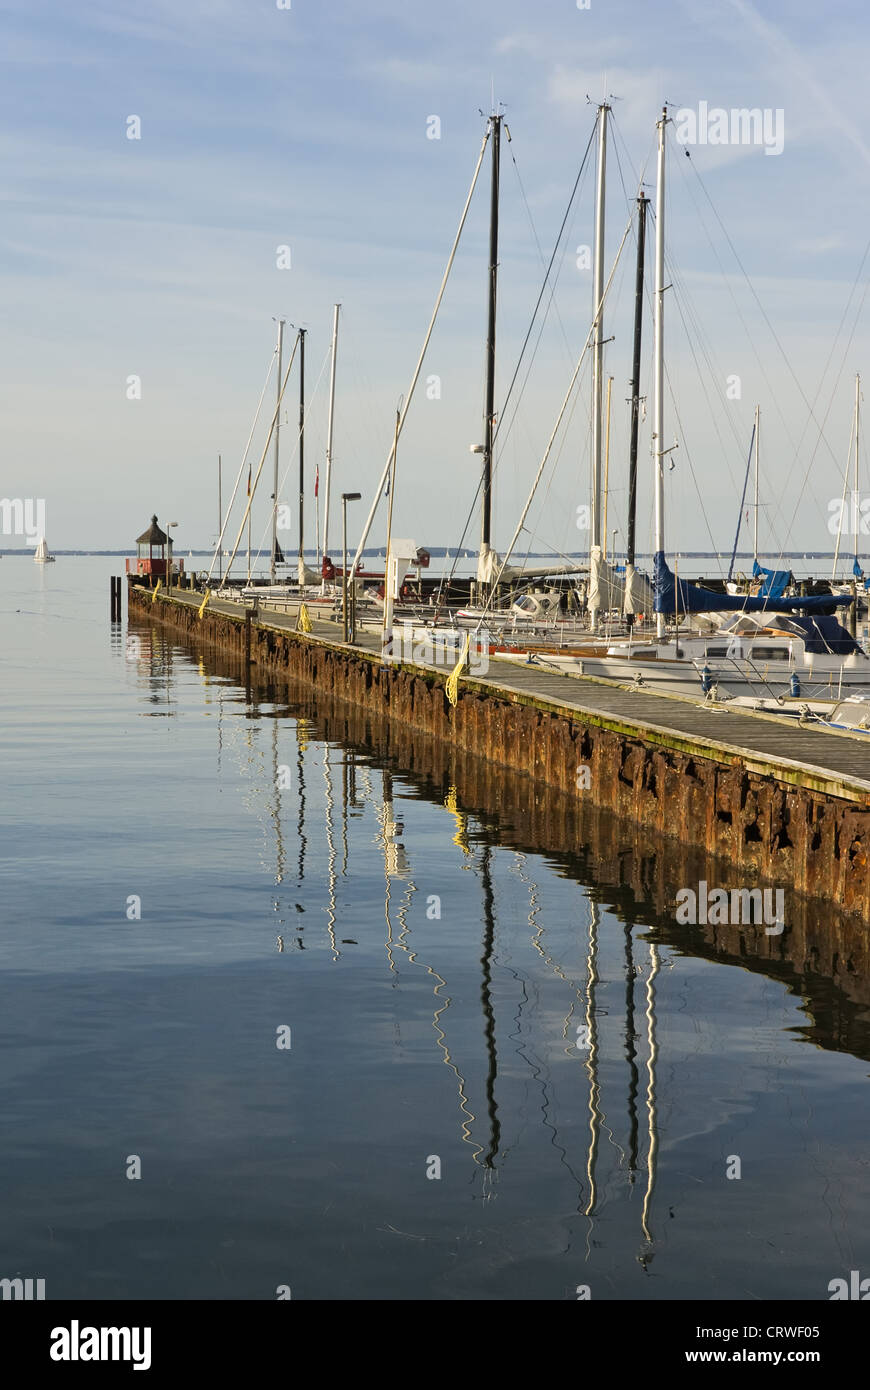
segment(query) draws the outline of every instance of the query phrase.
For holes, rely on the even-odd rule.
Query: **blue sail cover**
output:
[[[805,611],[811,613],[831,614],[839,606],[847,606],[851,601],[851,595],[823,595],[780,598],[759,595],[753,596],[720,594],[684,580],[677,580],[667,564],[664,552],[657,552],[654,559],[654,609],[656,613],[673,614],[678,612],[682,614],[723,611],[752,613]]]
[[[860,646],[847,630],[832,616],[818,616],[811,617],[788,617],[777,624],[778,629],[793,633],[803,638],[806,652],[814,654],[826,654],[840,656],[846,656],[861,652]]]
[[[757,596],[774,599],[780,599],[792,578],[791,570],[773,570],[761,566],[754,559],[752,573],[754,578],[763,578],[759,591]]]

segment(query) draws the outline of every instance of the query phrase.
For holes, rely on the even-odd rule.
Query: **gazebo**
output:
[[[126,561],[126,574],[147,578],[152,586],[158,577],[167,583],[167,555],[169,562],[169,570],[180,574],[183,570],[183,559],[175,564],[172,557],[172,538],[159,527],[156,513],[151,517],[151,524],[137,539],[137,556],[135,560],[128,557]]]

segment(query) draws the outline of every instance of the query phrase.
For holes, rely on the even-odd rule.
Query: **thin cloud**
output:
[[[811,98],[815,110],[824,112],[830,125],[847,139],[866,165],[870,168],[870,150],[857,128],[845,113],[843,106],[832,101],[825,86],[818,81],[815,68],[804,59],[781,29],[762,17],[748,0],[728,0],[732,7],[765,43],[775,56],[778,76],[784,61],[789,65],[793,74]]]

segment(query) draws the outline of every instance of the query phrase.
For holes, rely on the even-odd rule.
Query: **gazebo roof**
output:
[[[151,526],[137,538],[137,544],[165,545],[167,541],[167,536],[159,527],[157,523],[157,517],[155,513],[151,520]]]

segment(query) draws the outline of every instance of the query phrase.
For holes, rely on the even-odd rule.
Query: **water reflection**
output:
[[[259,776],[271,854],[277,953],[305,945],[306,924],[287,882],[295,839],[295,888],[302,896],[309,846],[325,843],[324,933],[331,963],[345,963],[360,940],[342,932],[355,889],[355,819],[374,827],[367,848],[377,858],[383,904],[381,965],[396,995],[403,979],[425,977],[431,987],[431,1043],[455,1085],[456,1127],[477,1194],[488,1201],[498,1193],[497,1176],[515,1159],[522,1131],[532,1112],[516,1100],[519,1077],[536,1092],[536,1116],[574,1193],[566,1249],[572,1248],[575,1221],[584,1260],[591,1261],[612,1226],[616,1198],[626,1202],[636,1265],[649,1277],[674,1214],[674,1199],[657,1198],[662,1134],[662,1066],[669,1095],[678,1088],[667,1046],[660,1052],[658,1009],[675,961],[714,962],[777,982],[801,1000],[803,1039],[823,1048],[870,1059],[870,976],[864,927],[829,903],[793,900],[786,931],[776,938],[753,926],[678,927],[674,915],[674,891],[683,883],[721,878],[721,865],[510,773],[345,704],[328,692],[317,692],[273,678],[258,683],[247,679],[243,715],[249,731],[267,729],[269,760],[258,763],[250,742],[246,770]],[[413,926],[436,909],[426,871],[408,843],[402,805],[415,801],[437,809],[466,876],[464,899],[476,895],[481,936],[476,959],[477,1037],[467,1027],[468,981],[453,977],[434,936]],[[179,647],[147,623],[133,623],[145,687],[169,702],[179,663],[198,670],[216,715],[218,769],[229,741],[226,723],[239,724],[238,667],[217,652]],[[579,926],[574,932],[545,912],[537,876],[540,865],[578,889]],[[289,788],[281,785],[288,736],[296,745]],[[576,1086],[569,1102],[556,1103],[569,1063]],[[510,926],[520,912],[526,956]],[[401,1011],[394,1024],[401,1046]]]

